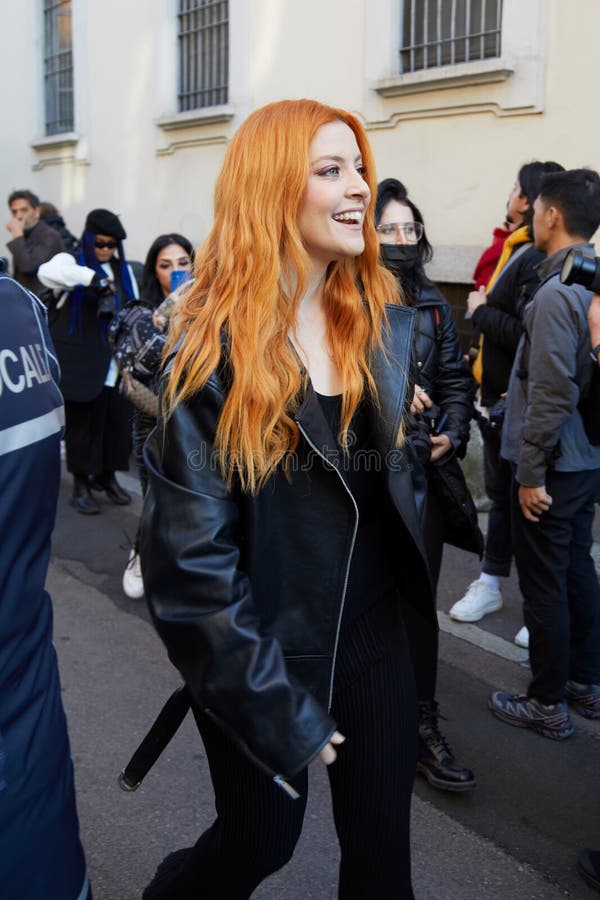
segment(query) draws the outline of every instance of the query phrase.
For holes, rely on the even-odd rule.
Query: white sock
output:
[[[499,590],[499,576],[481,572],[479,580],[493,589]]]

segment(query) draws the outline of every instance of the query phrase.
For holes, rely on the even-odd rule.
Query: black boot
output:
[[[69,503],[80,513],[86,515],[93,515],[101,513],[100,507],[90,492],[87,476],[81,475],[74,475],[74,482],[73,493]]]
[[[117,482],[114,472],[113,472],[94,477],[90,481],[90,486],[92,490],[105,492],[108,500],[115,505],[130,505],[132,497]]]
[[[424,776],[431,785],[439,789],[458,792],[470,790],[476,786],[475,777],[471,770],[457,766],[451,750],[445,738],[439,730],[438,721],[438,704],[433,701],[418,701],[419,731],[419,751],[417,763],[417,771]]]

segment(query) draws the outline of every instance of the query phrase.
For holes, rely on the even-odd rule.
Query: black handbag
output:
[[[463,472],[458,459],[454,456],[446,461],[441,460],[427,467],[428,482],[429,490],[434,492],[442,512],[444,523],[444,541],[463,550],[475,553],[482,559],[484,547],[484,538],[478,523],[477,511]]]

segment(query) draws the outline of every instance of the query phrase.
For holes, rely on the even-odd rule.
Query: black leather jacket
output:
[[[441,430],[449,437],[455,452],[460,457],[464,456],[469,437],[469,424],[473,414],[473,403],[477,386],[462,355],[450,307],[441,293],[433,284],[424,288],[419,299],[412,305],[417,311],[413,357],[414,372],[417,383],[427,391],[433,401],[447,416],[447,423]]]
[[[295,417],[301,436],[289,479],[279,470],[255,497],[227,487],[212,455],[216,426],[227,391],[225,378],[216,371],[193,401],[179,405],[165,427],[160,425],[144,452],[150,480],[141,532],[141,555],[146,595],[154,623],[196,704],[211,714],[271,776],[296,774],[318,754],[336,728],[329,714],[338,637],[357,526],[357,507],[334,455],[321,456],[323,447],[332,445],[329,429],[311,384]],[[421,607],[432,628],[437,627],[422,537],[422,523],[426,491],[425,478],[410,449],[393,449],[404,408],[415,312],[393,305],[388,310],[390,329],[386,337],[387,355],[377,354],[372,364],[381,406],[379,413],[372,408],[373,444],[388,472],[387,485],[398,515],[398,532],[407,549],[402,558],[411,560],[410,568],[398,573],[403,598]]]
[[[434,403],[446,417],[446,424],[439,430],[450,438],[452,448],[434,463],[429,462],[430,451],[429,429],[425,419],[417,414],[411,422],[410,436],[418,456],[424,464],[429,491],[436,495],[437,503],[429,508],[429,515],[443,515],[443,530],[435,529],[443,537],[443,541],[482,556],[483,539],[478,523],[477,512],[458,459],[464,457],[468,441],[474,401],[477,386],[463,357],[449,305],[435,285],[429,284],[422,288],[419,298],[412,302],[417,314],[412,361],[414,377],[417,383],[426,390]]]

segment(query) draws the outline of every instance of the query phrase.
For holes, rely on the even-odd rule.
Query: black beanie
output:
[[[94,209],[87,215],[85,226],[86,230],[99,234],[110,236],[120,241],[124,240],[127,235],[117,215],[105,209]]]

